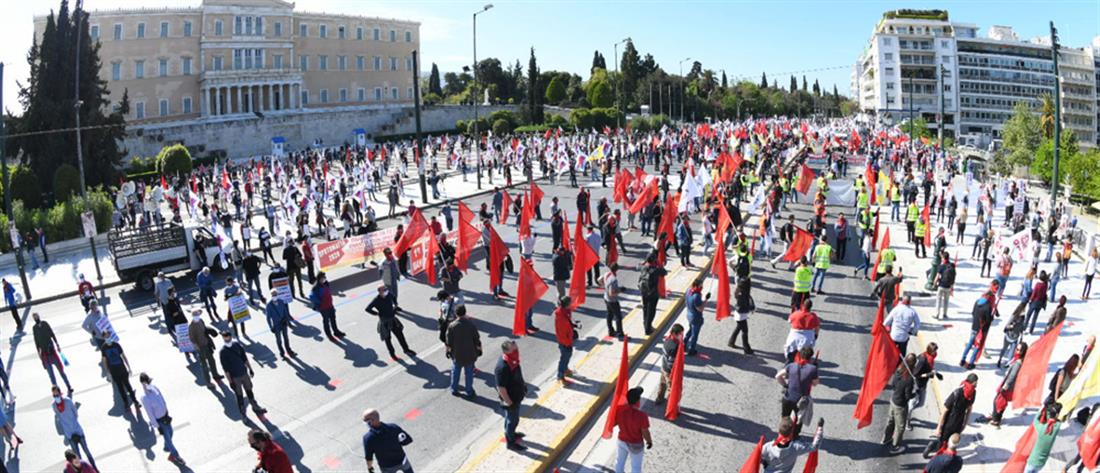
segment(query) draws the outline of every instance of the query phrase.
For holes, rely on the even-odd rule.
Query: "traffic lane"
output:
[[[700,351],[705,357],[688,357],[681,417],[674,424],[663,420],[663,406],[648,406],[655,439],[662,447],[647,451],[647,466],[658,470],[723,471],[744,461],[761,435],[772,439],[780,417],[781,388],[773,377],[784,364],[783,347],[789,327],[787,322],[792,274],[781,265],[775,271],[761,258],[757,258],[753,268],[753,295],[759,308],[749,319],[751,345],[756,353],[749,357],[739,350],[726,347],[735,322],[715,323],[712,318],[706,322],[700,336]],[[886,416],[885,401],[877,402],[875,423],[858,432],[851,417],[862,380],[863,366],[870,340],[868,328],[874,317],[875,303],[865,296],[869,291],[868,284],[843,273],[859,258],[849,248],[847,264],[835,266],[825,284],[826,295],[814,297],[814,309],[823,320],[822,332],[817,344],[820,351],[821,384],[814,389],[814,416],[827,418],[826,439],[822,446],[821,466],[826,472],[850,469],[862,471],[889,471],[899,469],[901,459],[887,456],[879,443]],[[809,218],[809,210],[805,205],[791,204],[798,222]],[[706,315],[714,314],[711,304]],[[730,439],[737,443],[729,448]]]

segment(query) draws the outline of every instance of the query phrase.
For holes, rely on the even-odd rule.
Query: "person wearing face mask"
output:
[[[79,459],[79,454],[81,447],[94,471],[96,471],[94,459],[88,447],[83,429],[79,421],[77,410],[75,405],[70,397],[63,397],[60,388],[55,384],[52,388],[52,399],[51,407],[55,415],[55,419],[65,437],[69,442],[73,454]]]
[[[143,394],[142,398],[147,416],[151,422],[155,422],[155,429],[164,437],[164,451],[169,453],[168,460],[173,463],[182,466],[186,464],[179,455],[172,441],[173,431],[171,423],[172,419],[168,412],[168,408],[165,400],[159,389],[153,385],[151,377],[145,373],[140,373],[139,380],[143,388]]]
[[[182,324],[186,324],[187,320],[184,314],[177,294],[175,288],[170,288],[167,293],[167,300],[164,304],[164,323],[167,329],[169,336],[176,341],[176,333],[175,326]]]
[[[65,464],[64,473],[98,473],[94,466],[84,461],[72,450],[65,450]]]
[[[247,354],[241,344],[227,331],[221,331],[223,345],[219,352],[219,358],[223,368],[229,378],[231,387],[236,397],[238,407],[242,415],[246,416],[245,403],[245,396],[258,416],[265,414],[267,410],[259,406],[253,394],[251,379],[254,375],[254,371],[251,367]]]
[[[332,293],[325,272],[319,272],[316,277],[315,283],[311,290],[310,299],[314,309],[318,311],[322,318],[324,332],[329,340],[336,342],[336,339],[346,337],[345,333],[338,329],[336,319],[336,312],[333,303]]]
[[[508,450],[523,451],[528,449],[521,442],[525,435],[516,430],[520,419],[519,412],[521,403],[527,392],[526,384],[523,377],[518,346],[512,340],[506,340],[501,344],[502,356],[496,366],[494,371],[496,386],[504,416],[505,439]]]
[[[288,304],[278,297],[278,293],[277,289],[271,289],[271,298],[267,303],[265,307],[265,316],[270,329],[275,337],[280,356],[285,360],[288,354],[292,357],[298,356],[290,347],[288,334],[291,317]]]
[[[223,297],[227,302],[234,297],[243,294],[242,288],[238,284],[236,279],[232,277],[228,277],[226,280],[226,285],[223,293]],[[234,336],[241,336],[248,338],[245,328],[245,320],[237,321],[233,316],[232,310],[230,307],[227,312],[227,317],[232,327]],[[227,303],[227,308],[230,306]]]
[[[121,346],[108,333],[104,332],[103,337],[106,340],[101,348],[103,366],[108,372],[113,382],[119,391],[124,403],[133,402],[135,410],[140,408],[141,404],[137,400],[135,391],[130,383],[129,378],[131,371],[128,360]]]
[[[363,444],[368,473],[375,473],[374,462],[375,458],[382,473],[395,473],[399,471],[405,473],[414,473],[403,447],[412,443],[412,437],[396,424],[381,422],[379,412],[375,409],[367,409],[363,414],[363,421],[368,425],[369,429],[363,436]]]
[[[396,336],[405,354],[413,358],[417,354],[409,348],[403,333],[403,325],[396,316],[397,305],[395,295],[391,293],[386,285],[380,285],[378,289],[378,294],[365,309],[367,313],[378,316],[379,320],[377,326],[378,333],[385,344],[392,360],[398,360],[391,339],[391,335]]]
[[[214,344],[213,337],[218,334],[215,330],[206,326],[202,319],[202,309],[196,309],[192,311],[192,320],[189,325],[188,336],[192,344],[196,348],[195,355],[199,362],[203,380],[205,385],[212,388],[211,375],[212,371],[214,380],[219,382],[224,378],[219,374],[214,356]]]
[[[289,458],[282,447],[275,441],[269,433],[258,429],[253,429],[248,434],[248,441],[250,446],[258,452],[258,462],[252,472],[281,473],[294,473],[294,471]]]

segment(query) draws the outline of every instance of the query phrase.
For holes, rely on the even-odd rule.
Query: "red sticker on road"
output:
[[[404,415],[405,420],[410,420],[410,421],[415,419],[421,415],[421,411],[418,409],[414,408],[410,410]]]

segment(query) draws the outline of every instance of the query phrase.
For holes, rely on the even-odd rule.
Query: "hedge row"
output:
[[[37,228],[42,228],[46,233],[48,243],[83,237],[83,227],[80,216],[85,209],[85,201],[78,196],[72,196],[51,208],[35,209],[26,208],[21,201],[13,201],[12,206],[14,218],[17,227],[24,236]],[[110,228],[113,209],[113,203],[108,193],[98,187],[89,190],[88,195],[95,218],[98,231],[105,232]],[[0,238],[0,252],[11,252],[11,241],[7,231],[9,225],[7,216],[0,212],[0,226],[4,231],[3,238]]]

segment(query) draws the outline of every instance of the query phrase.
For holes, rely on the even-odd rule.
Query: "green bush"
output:
[[[63,201],[74,195],[78,195],[80,188],[80,176],[79,171],[76,167],[69,164],[61,164],[54,173],[53,181],[54,201],[59,202]]]
[[[162,176],[186,176],[192,171],[192,159],[190,153],[187,148],[179,143],[162,148],[156,159],[158,170]]]
[[[11,183],[12,201],[18,200],[22,202],[25,207],[32,209],[41,207],[42,203],[42,193],[38,178],[27,166],[18,166],[14,170],[11,176]]]
[[[566,98],[566,83],[562,80],[560,76],[554,76],[546,87],[545,97],[547,104],[556,105]]]
[[[505,119],[501,118],[494,121],[492,128],[494,135],[499,136],[503,136],[511,133],[512,129],[512,125]]]
[[[546,130],[552,128],[550,125],[542,124],[544,125],[526,125],[518,127],[513,130],[513,133],[517,134],[526,133],[545,133]]]
[[[548,125],[552,127],[562,127],[563,129],[569,126],[569,120],[562,115],[556,114],[546,114],[548,115],[544,122]]]
[[[570,120],[575,127],[582,130],[586,130],[594,127],[593,117],[590,109],[575,109],[570,114]]]
[[[422,97],[422,101],[424,105],[429,105],[427,106],[435,105],[442,102],[442,98],[439,94],[433,93],[427,93]]]
[[[80,216],[85,209],[85,200],[78,196],[73,196],[47,209],[30,209],[25,207],[21,201],[13,203],[13,213],[16,226],[23,236],[37,228],[41,228],[46,232],[49,243],[83,237],[83,227]],[[110,228],[113,209],[113,204],[108,193],[97,187],[89,190],[88,197],[95,218],[98,232],[104,232]],[[0,228],[4,228],[4,236],[0,240],[0,251],[10,251],[12,246],[7,232],[8,218],[0,212]]]
[[[132,174],[152,172],[156,172],[157,168],[157,161],[155,157],[150,157],[144,158],[135,156],[130,161],[126,170],[128,174]]]
[[[455,124],[455,129],[461,134],[466,134],[467,132],[468,122],[465,120],[457,120]]]
[[[515,114],[508,110],[499,110],[488,115],[488,121],[493,124],[500,120],[505,120],[508,124],[510,129],[522,124],[520,119]]]

